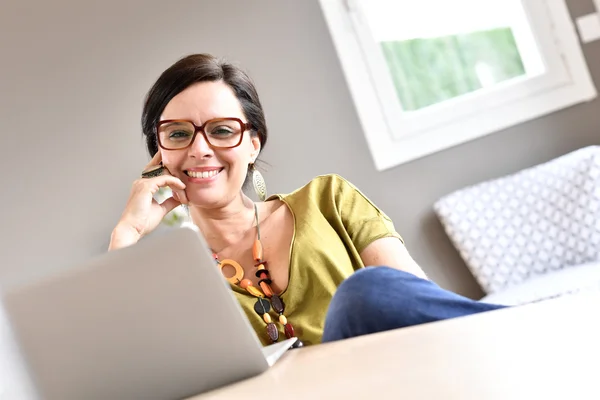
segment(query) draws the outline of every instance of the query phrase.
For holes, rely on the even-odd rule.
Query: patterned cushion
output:
[[[600,146],[590,146],[508,176],[488,181],[456,191],[438,200],[434,205],[434,210],[450,239],[474,276],[485,292],[492,293],[520,283],[533,276],[600,259]]]

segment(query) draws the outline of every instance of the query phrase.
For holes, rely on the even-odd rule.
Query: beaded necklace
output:
[[[254,242],[252,250],[253,258],[255,262],[256,271],[255,275],[259,280],[259,288],[255,287],[250,279],[244,278],[244,271],[240,264],[234,260],[230,259],[219,260],[217,253],[213,251],[213,257],[222,271],[223,267],[228,265],[234,268],[235,273],[231,278],[226,278],[231,284],[239,286],[250,294],[256,297],[257,300],[254,306],[254,311],[261,316],[266,324],[266,329],[269,339],[275,344],[279,338],[279,332],[269,313],[272,308],[278,315],[278,321],[283,325],[286,338],[290,338],[295,337],[295,332],[293,326],[287,319],[284,314],[285,308],[285,304],[282,298],[277,295],[271,287],[272,280],[270,278],[267,261],[263,259],[263,249],[261,240],[258,209],[254,203],[254,210],[257,232],[257,236]],[[292,347],[294,348],[303,347],[303,342],[297,340]]]

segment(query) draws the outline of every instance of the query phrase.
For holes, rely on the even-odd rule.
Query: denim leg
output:
[[[441,288],[433,282],[419,278],[410,273],[383,266],[381,267],[368,267],[356,272],[341,284],[334,295],[328,309],[322,341],[326,342],[415,325],[503,308],[506,306],[490,304],[472,300]]]

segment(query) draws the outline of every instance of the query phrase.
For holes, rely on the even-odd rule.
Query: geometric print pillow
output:
[[[434,205],[434,211],[443,226],[446,233],[475,278],[486,293],[490,294],[520,283],[531,277],[594,261],[600,260],[600,146],[589,146],[511,175],[483,182],[451,193],[438,200]]]

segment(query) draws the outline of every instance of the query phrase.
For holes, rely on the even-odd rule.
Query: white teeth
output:
[[[213,170],[209,171],[201,171],[203,172],[197,171],[199,172],[193,171],[187,171],[186,174],[191,177],[194,178],[201,178],[205,179],[210,178],[216,175],[221,171],[219,170]]]

